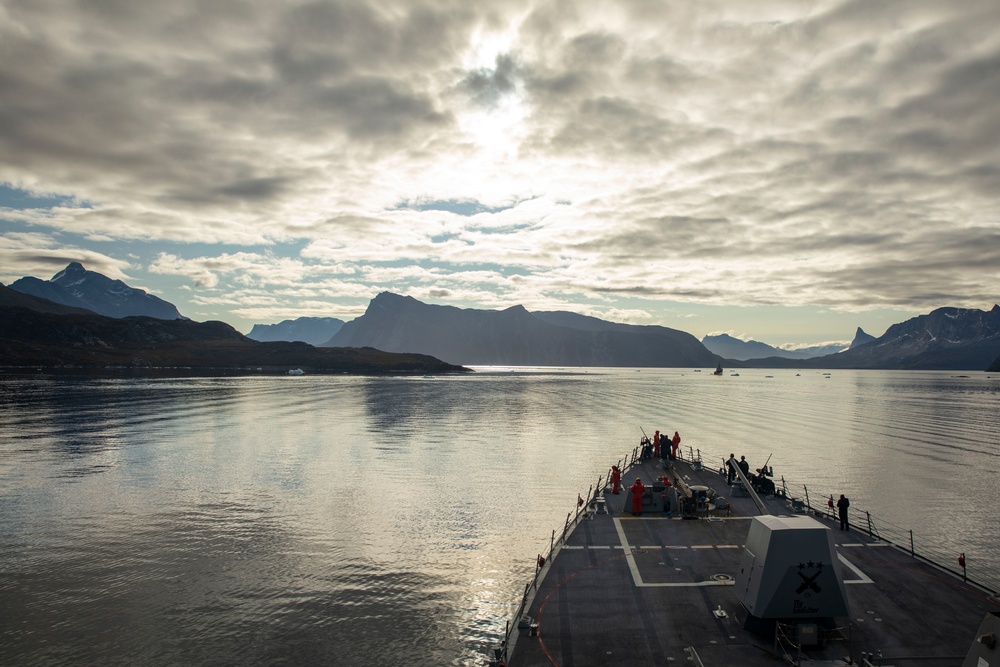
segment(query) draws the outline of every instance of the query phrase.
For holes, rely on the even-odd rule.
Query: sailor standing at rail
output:
[[[731,486],[736,476],[736,464],[734,453],[731,453],[729,458],[726,462],[727,472],[727,484]]]
[[[671,441],[672,447],[671,460],[676,460],[677,456],[677,450],[681,441],[681,439],[678,432],[676,430]]]
[[[840,522],[840,530],[846,531],[849,530],[848,511],[850,504],[850,500],[843,495],[845,494],[841,494],[837,504]]]
[[[611,478],[613,486],[612,493],[615,494],[620,494],[621,471],[617,465],[612,465],[612,471]]]
[[[630,487],[630,491],[632,494],[632,514],[636,516],[641,516],[643,495],[646,489],[646,487],[642,484],[641,479],[637,477],[635,483]]]

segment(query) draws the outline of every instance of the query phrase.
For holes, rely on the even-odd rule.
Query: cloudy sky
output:
[[[71,260],[166,298],[193,320],[222,319],[241,329],[305,315],[356,318],[379,291],[394,291],[433,303],[490,309],[522,304],[530,310],[564,309],[637,324],[662,324],[701,335],[723,331],[776,344],[850,339],[857,325],[878,336],[892,323],[947,305],[989,309],[1000,297],[1000,6],[997,0],[579,1],[261,1],[0,0],[0,283],[28,275],[48,279]]]

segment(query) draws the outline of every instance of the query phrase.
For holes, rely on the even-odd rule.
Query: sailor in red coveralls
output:
[[[659,458],[660,456],[661,438],[660,433],[657,429],[654,434],[653,443],[654,450],[653,454],[655,458]]]
[[[672,439],[672,452],[671,459],[676,461],[677,454],[677,450],[681,441],[681,438],[676,430]]]
[[[634,484],[630,488],[632,495],[632,514],[640,517],[642,509],[642,498],[646,488],[641,482],[641,478],[637,478]]]
[[[612,471],[611,478],[613,486],[612,493],[615,494],[620,494],[621,471],[616,465],[612,465]]]

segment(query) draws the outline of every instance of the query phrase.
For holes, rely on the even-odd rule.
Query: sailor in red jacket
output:
[[[642,483],[640,478],[636,478],[635,483],[630,488],[632,495],[632,514],[640,517],[642,509],[642,498],[646,488]]]
[[[654,449],[653,454],[655,458],[659,458],[660,456],[661,439],[660,432],[656,429],[653,440],[653,445]]]
[[[671,459],[676,460],[677,456],[677,450],[681,441],[681,438],[676,430],[672,439],[672,452]]]
[[[613,486],[612,493],[615,494],[620,494],[621,470],[615,465],[613,465],[612,468],[611,478]]]

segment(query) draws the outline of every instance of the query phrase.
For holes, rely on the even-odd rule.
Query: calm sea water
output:
[[[916,372],[741,370],[739,378],[689,370],[556,369],[483,369],[471,376],[425,378],[271,377],[264,378],[112,379],[0,377],[0,665],[109,664],[482,665],[518,602],[535,563],[581,495],[646,433],[680,431],[683,450],[697,449],[712,467],[731,451],[759,467],[769,457],[779,483],[821,505],[827,494],[846,493],[856,509],[875,513],[875,527],[897,538],[913,530],[916,547],[948,561],[966,551],[972,578],[1000,581],[1000,527],[994,506],[1000,472],[1000,375]]]

